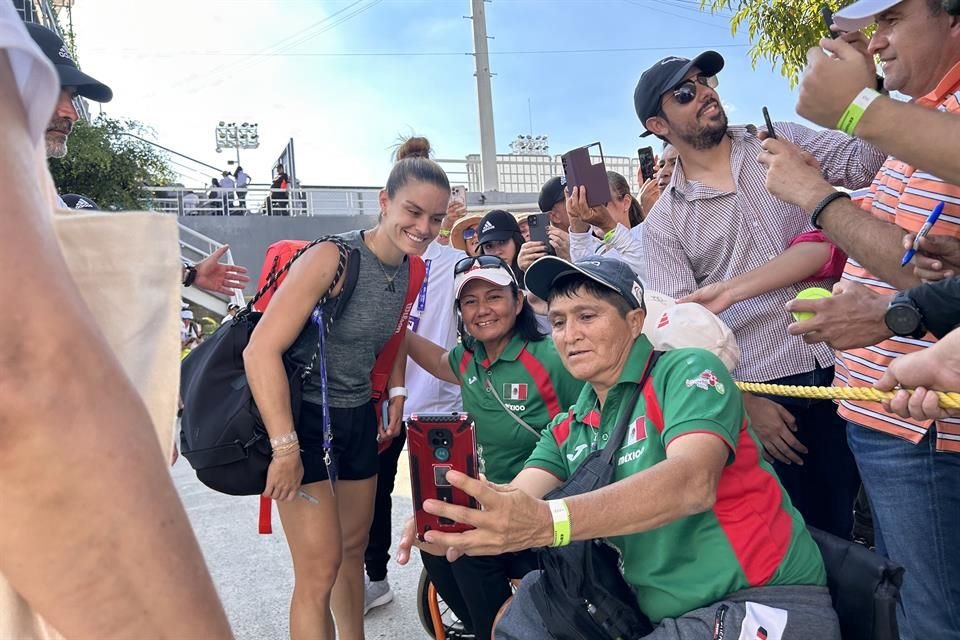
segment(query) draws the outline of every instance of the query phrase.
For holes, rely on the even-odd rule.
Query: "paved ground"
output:
[[[274,535],[262,536],[257,533],[258,500],[253,497],[234,497],[218,494],[200,484],[187,463],[180,459],[173,469],[172,474],[195,531],[238,640],[282,640],[288,638],[288,606],[292,585],[292,567],[279,519],[274,511]],[[366,618],[366,636],[368,640],[391,639],[419,640],[427,637],[418,620],[416,606],[416,590],[421,568],[417,554],[409,566],[401,567],[391,560],[389,577],[395,596],[394,602],[371,611]],[[411,514],[407,455],[402,455],[393,508],[394,539],[399,539],[399,528]]]

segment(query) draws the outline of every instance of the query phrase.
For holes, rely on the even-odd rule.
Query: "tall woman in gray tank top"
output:
[[[295,360],[309,361],[317,334],[309,319],[317,301],[332,284],[337,295],[343,283],[333,283],[340,255],[333,243],[319,243],[295,263],[252,336],[244,355],[248,379],[274,448],[264,495],[276,499],[294,565],[295,582],[290,615],[290,633],[292,640],[334,639],[334,612],[339,639],[362,640],[364,594],[363,555],[372,518],[377,474],[377,425],[371,398],[370,376],[376,358],[396,327],[408,284],[408,256],[422,254],[439,231],[450,196],[449,182],[441,167],[429,159],[429,143],[423,138],[410,138],[397,151],[397,161],[379,198],[381,217],[376,228],[340,235],[344,242],[360,252],[360,269],[356,288],[326,340],[327,394],[334,450],[340,464],[334,496],[323,460],[321,391],[315,375],[304,392],[304,404],[298,424],[293,423],[288,382],[281,357],[288,351]],[[387,438],[398,433],[403,412],[403,395],[390,399]],[[402,387],[406,357],[402,353],[397,359],[388,387]]]

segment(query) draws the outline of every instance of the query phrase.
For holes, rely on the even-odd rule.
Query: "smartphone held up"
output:
[[[474,509],[479,508],[476,500],[450,484],[445,474],[453,469],[473,478],[479,478],[478,458],[473,419],[467,413],[444,413],[439,414],[414,414],[407,424],[407,443],[409,456],[411,485],[417,538],[423,542],[425,532],[432,530],[444,532],[461,532],[469,530],[471,526],[427,513],[423,508],[424,500],[433,499]]]
[[[604,205],[612,199],[601,145],[597,142],[592,144],[574,149],[562,155],[561,159],[568,189],[572,192],[576,187],[586,187],[587,206],[594,207]],[[593,158],[589,152],[593,147],[597,148],[598,156]]]

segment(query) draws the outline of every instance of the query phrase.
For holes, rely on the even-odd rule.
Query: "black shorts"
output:
[[[354,408],[330,408],[331,429],[333,436],[333,452],[338,462],[338,478],[344,480],[362,480],[376,476],[379,470],[376,415],[373,402]],[[324,461],[322,423],[323,418],[321,405],[303,402],[297,432],[302,451],[301,455],[304,469],[303,485],[329,479]]]

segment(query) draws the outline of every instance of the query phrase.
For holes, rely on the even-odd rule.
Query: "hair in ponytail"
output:
[[[450,192],[449,179],[444,171],[437,163],[430,159],[431,149],[429,141],[424,137],[415,136],[405,139],[396,150],[395,155],[396,162],[389,175],[386,185],[387,196],[392,199],[398,190],[412,180],[424,182],[434,185],[445,191]]]

